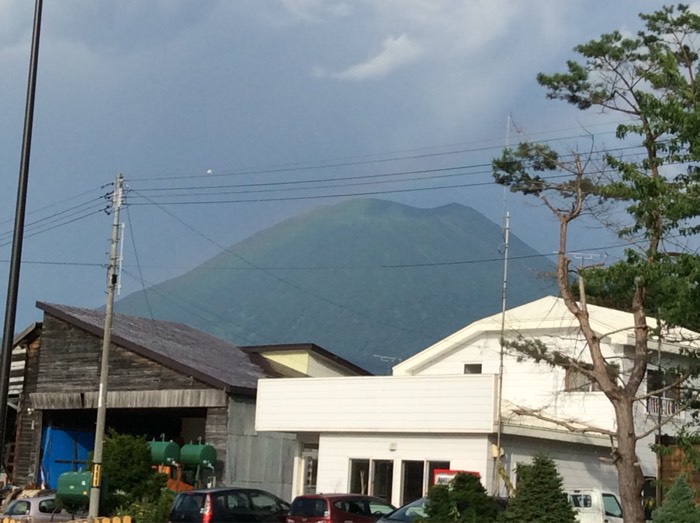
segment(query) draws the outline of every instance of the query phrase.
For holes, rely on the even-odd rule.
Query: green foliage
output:
[[[700,16],[684,4],[640,15],[643,28],[630,36],[615,31],[574,47],[579,59],[567,61],[564,72],[537,74],[537,82],[546,89],[548,99],[564,101],[578,108],[616,115],[623,121],[616,127],[617,150],[563,153],[546,145],[524,144],[509,149],[492,162],[494,180],[516,192],[540,198],[559,220],[557,274],[560,295],[578,320],[587,343],[592,368],[577,368],[598,384],[615,409],[619,447],[625,449],[616,460],[623,509],[630,520],[641,520],[643,477],[636,463],[635,447],[638,441],[631,406],[636,400],[657,344],[649,336],[666,333],[665,327],[680,326],[700,331],[700,257],[687,244],[700,231]],[[595,216],[631,245],[623,259],[606,266],[579,268],[577,282],[572,277],[567,244],[570,224],[584,214]],[[633,355],[617,377],[602,355],[599,335],[589,328],[585,302],[632,312],[636,324]],[[680,408],[693,408],[697,401],[681,382],[700,373],[697,351],[684,350],[683,368],[663,369],[667,374],[677,376],[677,385],[684,391]],[[523,345],[522,355],[554,365],[567,366],[568,362],[536,345]],[[619,216],[622,209],[626,212],[617,223],[611,223],[610,216]],[[659,325],[647,319],[647,315],[659,319]],[[641,154],[628,153],[636,146]]]
[[[103,474],[107,481],[109,492],[102,511],[108,514],[137,502],[144,503],[153,503],[159,500],[167,479],[165,475],[155,472],[151,468],[151,452],[146,440],[142,437],[125,434],[120,434],[110,428],[104,441],[102,466]]]
[[[563,489],[562,479],[558,472],[552,459],[539,453],[533,459],[531,464],[519,465],[517,469],[518,480],[515,496],[511,499],[503,516],[503,520],[510,523],[576,523],[576,513],[568,501],[567,496]]]
[[[629,251],[625,260],[613,264],[607,267],[593,267],[585,270],[586,290],[591,302],[595,304],[629,311],[635,287],[635,281],[643,280],[646,291],[645,309],[653,316],[660,315],[660,319],[666,324],[683,326],[696,331],[700,331],[700,260],[697,255],[688,253],[679,253],[671,255],[656,256],[654,260],[645,259],[635,252]]]
[[[433,485],[428,492],[428,496],[429,502],[426,506],[426,511],[429,516],[423,520],[427,522],[451,522],[458,521],[459,514],[451,498],[449,485]]]
[[[479,478],[470,474],[459,473],[451,480],[449,485],[436,485],[431,488],[428,493],[429,502],[426,507],[428,518],[424,519],[425,522],[444,523],[454,522],[469,523],[488,523],[496,521],[499,513],[497,503],[488,495]]]
[[[614,32],[575,47],[575,51],[583,58],[582,62],[567,61],[567,72],[537,75],[537,81],[546,89],[548,98],[566,101],[583,110],[593,108],[620,114],[626,121],[617,126],[617,138],[622,139],[638,137],[646,154],[640,156],[617,156],[611,153],[599,153],[604,166],[589,160],[582,163],[579,155],[559,155],[547,145],[521,144],[493,161],[494,179],[514,191],[541,196],[555,191],[560,197],[586,202],[591,208],[603,202],[619,202],[625,204],[630,221],[619,225],[618,234],[625,239],[642,240],[643,247],[615,265],[587,272],[587,292],[594,303],[597,297],[601,304],[614,295],[618,307],[628,311],[636,280],[643,280],[647,311],[661,312],[668,323],[700,326],[700,261],[697,255],[670,251],[668,240],[682,236],[687,237],[700,232],[700,167],[693,163],[700,160],[700,87],[697,81],[700,64],[697,48],[700,16],[691,12],[687,6],[680,5],[639,16],[647,28],[630,37]]]
[[[694,493],[682,474],[676,480],[669,490],[661,506],[653,511],[652,520],[655,523],[695,523],[700,521],[700,509],[694,505]]]
[[[124,512],[124,515],[131,515],[136,523],[166,523],[169,515],[171,506],[174,498],[173,494],[165,489],[163,489],[158,497],[155,501],[138,501],[130,504]]]

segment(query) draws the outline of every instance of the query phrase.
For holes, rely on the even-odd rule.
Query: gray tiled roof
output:
[[[190,375],[214,387],[231,392],[254,394],[257,387],[257,379],[269,376],[261,367],[252,362],[248,354],[235,345],[180,323],[172,322],[119,314],[113,314],[111,339],[112,343],[142,355],[185,374]],[[70,306],[37,302],[36,306],[47,314],[51,315],[101,337],[103,336],[105,311]]]

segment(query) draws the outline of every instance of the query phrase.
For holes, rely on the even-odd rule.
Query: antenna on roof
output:
[[[372,356],[380,359],[380,361],[387,363],[387,375],[391,375],[391,371],[392,365],[395,362],[400,362],[402,358],[385,355],[375,354]]]
[[[506,207],[506,193],[504,188],[503,204],[504,210],[504,223],[503,232],[504,236],[503,251],[503,274],[501,298],[502,309],[501,314],[500,348],[499,355],[498,386],[498,398],[496,447],[494,455],[495,461],[492,476],[492,490],[491,494],[494,496],[498,495],[500,489],[501,459],[502,451],[501,444],[503,424],[502,417],[502,399],[505,345],[505,319],[507,303],[507,279],[510,226],[509,228],[510,215]],[[511,118],[509,114],[507,119],[505,148],[509,148],[509,134],[511,126]]]

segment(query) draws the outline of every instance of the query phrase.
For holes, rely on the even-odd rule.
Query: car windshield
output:
[[[611,494],[607,494],[603,493],[603,500],[606,516],[616,517],[620,518],[623,516],[621,507],[615,495]]]
[[[319,498],[314,498],[298,497],[293,502],[289,511],[290,516],[295,515],[306,517],[323,517],[328,515],[328,507],[325,499]]]
[[[384,520],[391,521],[412,522],[418,519],[427,517],[426,506],[428,502],[428,499],[424,497],[410,503],[401,507],[384,517]]]
[[[30,513],[30,501],[22,499],[23,500],[18,500],[14,502],[10,506],[4,514],[11,515],[26,515]]]

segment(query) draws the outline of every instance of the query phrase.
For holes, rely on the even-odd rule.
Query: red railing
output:
[[[656,396],[651,396],[646,399],[646,409],[648,414],[654,415],[658,415],[660,414],[665,417],[671,416],[677,414],[680,410],[678,401],[673,399],[663,398]]]

